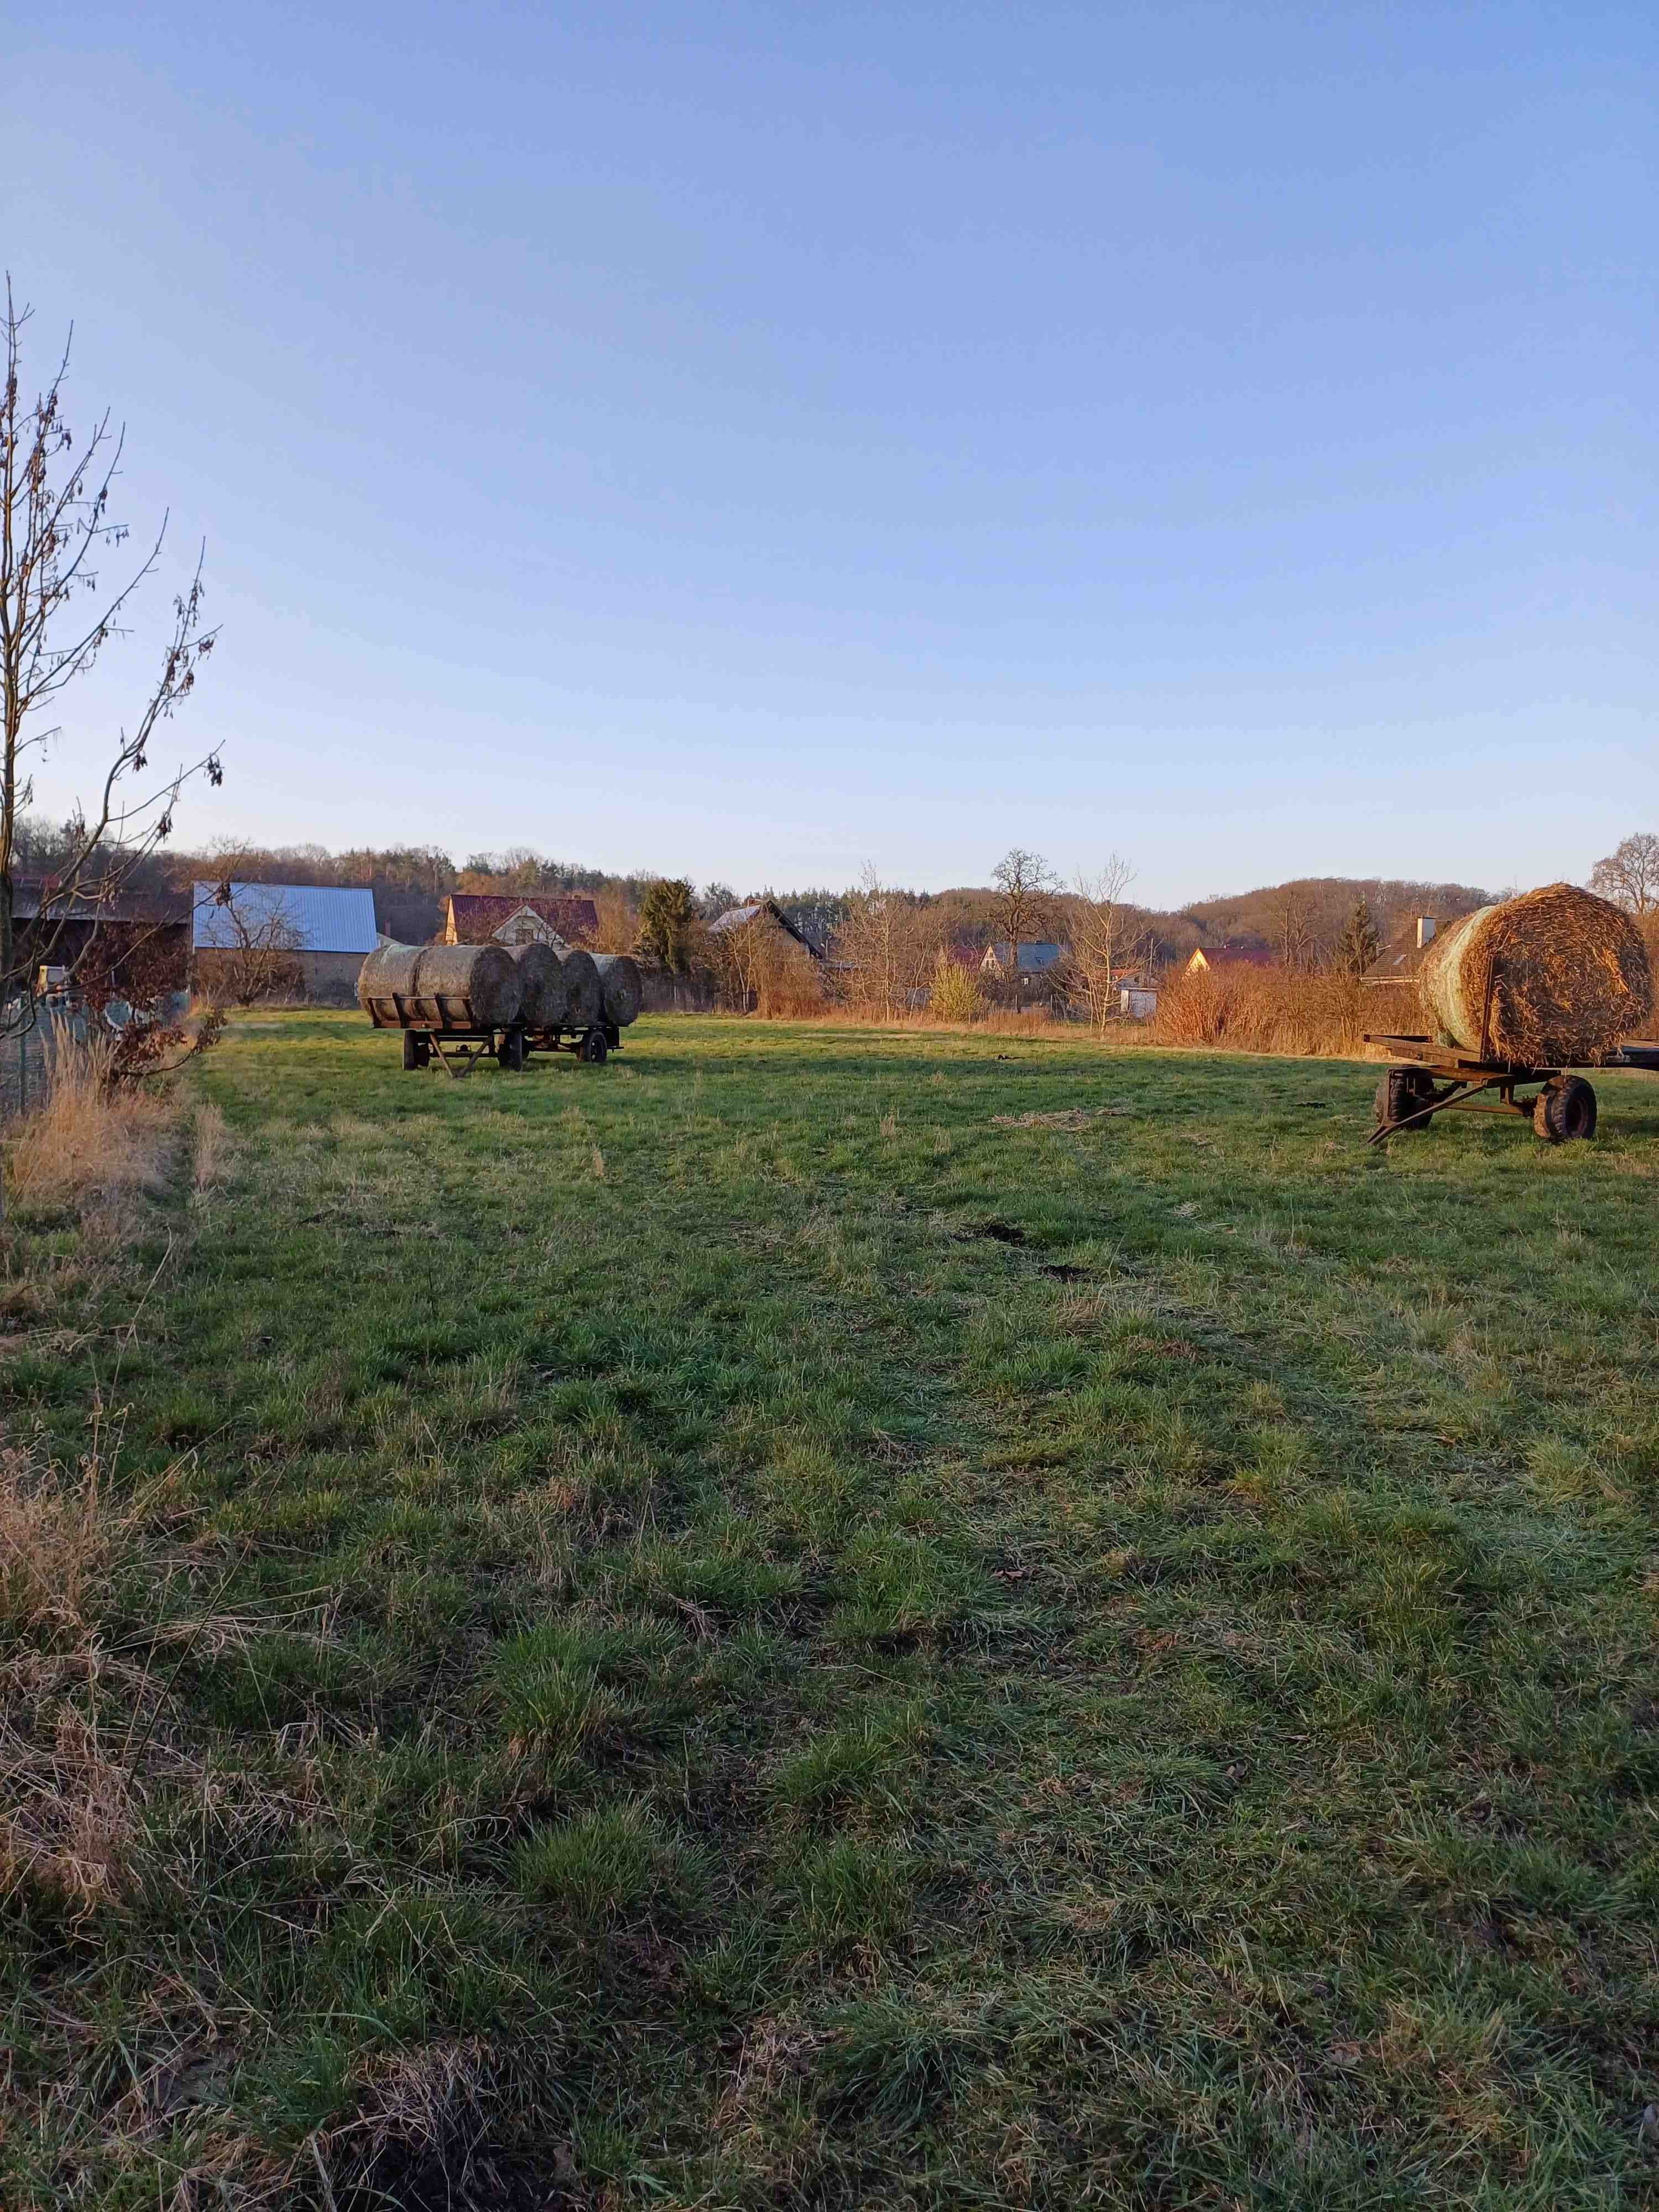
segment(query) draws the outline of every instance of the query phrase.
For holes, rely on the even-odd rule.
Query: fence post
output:
[[[20,1115],[26,1114],[27,1109],[27,1030],[19,1030],[18,1036]]]

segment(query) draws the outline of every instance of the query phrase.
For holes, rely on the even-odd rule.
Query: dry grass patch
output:
[[[1164,986],[1155,1018],[1141,1033],[1146,1042],[1166,1046],[1213,1046],[1280,1054],[1354,1058],[1364,1056],[1367,1034],[1421,1032],[1427,1026],[1415,987],[1410,983],[1371,985],[1349,975],[1240,968],[1179,975]]]
[[[179,1110],[173,1097],[150,1090],[111,1090],[109,1048],[98,1041],[83,1042],[57,1037],[47,1044],[47,1093],[43,1105],[23,1121],[11,1144],[9,1169],[13,1194],[26,1206],[88,1205],[128,1200],[163,1188],[177,1133]]]

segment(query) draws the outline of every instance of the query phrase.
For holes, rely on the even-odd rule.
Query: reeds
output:
[[[1424,1026],[1417,994],[1412,983],[1371,984],[1345,974],[1242,968],[1180,975],[1164,986],[1155,1018],[1140,1032],[1148,1042],[1167,1046],[1212,1047],[1285,1055],[1352,1058],[1364,1056],[1366,1033],[1418,1031]]]

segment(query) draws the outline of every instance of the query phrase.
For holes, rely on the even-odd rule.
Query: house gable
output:
[[[575,895],[453,893],[447,899],[442,942],[459,944],[545,942],[558,949],[592,943],[599,930],[598,910],[591,896]]]

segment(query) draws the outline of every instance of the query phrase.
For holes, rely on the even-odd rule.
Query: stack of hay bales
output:
[[[435,945],[412,946],[392,944],[381,946],[366,957],[357,980],[358,1003],[368,1011],[372,1000],[400,1000],[405,1018],[436,1026],[464,1029],[507,1028],[519,1021],[524,993],[520,973],[511,955],[501,945],[472,946]]]
[[[1631,916],[1593,894],[1562,882],[1480,909],[1446,927],[1429,948],[1419,974],[1419,990],[1443,1042],[1499,1060],[1542,1066],[1595,1064],[1647,1022],[1652,1007],[1653,980],[1644,942]]]
[[[382,1022],[401,1018],[404,1024],[459,1030],[523,1028],[531,1031],[629,1025],[637,1018],[642,1001],[642,980],[636,963],[626,955],[593,955],[579,949],[560,953],[542,942],[518,945],[384,945],[365,959],[357,981],[358,1002],[368,1012],[380,1002]]]

